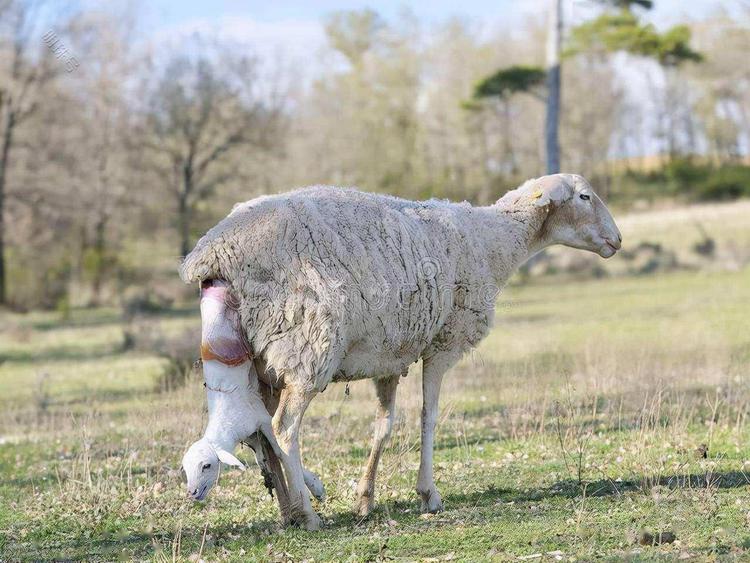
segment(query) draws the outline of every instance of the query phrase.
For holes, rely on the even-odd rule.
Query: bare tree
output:
[[[81,226],[81,272],[91,286],[90,304],[101,304],[102,292],[107,276],[113,274],[117,264],[116,241],[121,238],[123,221],[112,221],[133,209],[136,190],[132,189],[127,142],[132,129],[125,85],[132,76],[137,62],[130,48],[132,41],[132,20],[125,14],[108,15],[100,13],[80,18],[74,29],[77,50],[85,55],[86,63],[76,74],[77,91],[88,100],[79,111],[78,122],[75,127],[77,141],[72,149],[71,172],[76,178],[78,200],[82,210],[77,218]]]
[[[16,142],[18,127],[38,109],[42,92],[48,83],[56,77],[64,67],[51,59],[50,52],[43,49],[39,57],[32,51],[39,46],[34,40],[42,41],[38,36],[37,17],[39,5],[18,0],[7,0],[0,4],[3,25],[0,29],[0,109],[0,305],[7,303],[6,232],[6,200],[11,160]]]
[[[214,193],[218,188],[238,175],[237,162],[232,156],[243,149],[266,150],[274,143],[274,132],[282,116],[280,104],[264,95],[258,79],[256,62],[251,58],[222,49],[219,57],[212,58],[209,53],[196,58],[180,55],[173,57],[164,68],[153,94],[146,119],[142,146],[149,154],[145,158],[150,167],[169,183],[169,191],[176,205],[180,255],[188,254],[191,246],[191,227],[197,207]]]
[[[370,10],[341,12],[331,15],[326,26],[327,39],[331,48],[346,60],[341,70],[315,82],[305,103],[316,111],[303,133],[308,144],[317,145],[318,156],[307,175],[307,183],[312,179],[329,183],[355,184],[374,191],[401,190],[402,194],[414,197],[419,193],[415,181],[418,125],[417,102],[420,83],[419,69],[420,57],[418,46],[419,29],[412,17],[406,16],[396,25],[387,24]],[[440,166],[457,171],[461,166],[452,167],[449,158],[440,158]]]

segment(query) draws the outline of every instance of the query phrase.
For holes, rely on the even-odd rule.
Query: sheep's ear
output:
[[[219,459],[222,463],[239,468],[242,472],[246,469],[245,465],[237,458],[232,454],[225,450],[217,449],[216,452]]]
[[[535,200],[535,205],[539,207],[544,207],[550,205],[558,205],[571,198],[573,193],[573,186],[565,174],[556,174],[539,178],[535,184],[536,189],[531,197]]]

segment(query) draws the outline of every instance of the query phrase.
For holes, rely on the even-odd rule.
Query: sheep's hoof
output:
[[[298,527],[308,531],[318,531],[322,526],[322,519],[314,512],[310,513],[300,513],[291,518],[288,523],[289,525]]]
[[[419,493],[422,499],[421,508],[421,512],[433,514],[441,512],[445,509],[439,493],[435,490],[432,490],[425,493]]]
[[[373,511],[374,507],[374,498],[370,495],[359,495],[353,506],[353,512],[357,515],[361,517],[366,517]]]
[[[302,528],[308,531],[318,531],[322,526],[322,520],[317,514],[313,512],[314,513],[304,515],[300,524]]]

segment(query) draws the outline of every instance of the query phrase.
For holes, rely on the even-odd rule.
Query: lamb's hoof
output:
[[[374,507],[374,498],[370,495],[363,494],[358,496],[353,506],[353,512],[357,515],[362,518],[366,517],[373,511]]]
[[[308,489],[315,499],[322,503],[325,499],[325,489],[323,484],[319,477],[314,473],[306,471],[305,476],[305,483]]]
[[[427,513],[434,514],[444,511],[444,506],[440,495],[435,489],[426,493],[420,493],[422,499],[421,508],[421,513]]]

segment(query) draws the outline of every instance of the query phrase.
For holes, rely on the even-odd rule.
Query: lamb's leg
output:
[[[298,439],[300,426],[304,412],[317,391],[306,391],[290,385],[282,389],[280,393],[279,405],[273,418],[273,430],[280,447],[287,454],[287,482],[289,489],[292,521],[309,530],[318,530],[321,524],[320,518],[314,511],[306,488],[300,453],[299,443]]]
[[[310,492],[317,500],[322,502],[325,498],[325,488],[319,476],[313,472],[308,470],[303,465],[303,472],[305,484]],[[278,408],[279,400],[279,391],[273,389],[268,385],[260,382],[260,391],[265,405],[269,413],[272,417]],[[256,369],[259,367],[256,362]]]
[[[442,500],[434,482],[433,473],[433,455],[434,433],[439,412],[439,400],[440,388],[445,371],[456,361],[457,357],[438,354],[423,360],[422,384],[423,390],[423,405],[421,417],[421,447],[420,464],[416,489],[421,496],[422,504],[421,508],[422,512],[436,513],[443,510]]]
[[[248,445],[254,450],[258,465],[261,469],[266,485],[270,491],[275,489],[283,525],[289,524],[291,518],[289,492],[282,467],[283,463],[276,454],[274,447],[263,433],[260,432],[247,440]]]
[[[396,392],[399,381],[399,375],[374,380],[378,401],[372,448],[363,474],[357,488],[357,499],[354,505],[354,511],[361,516],[367,516],[374,507],[374,488],[377,469],[382,452],[391,432],[395,413],[395,402]]]

